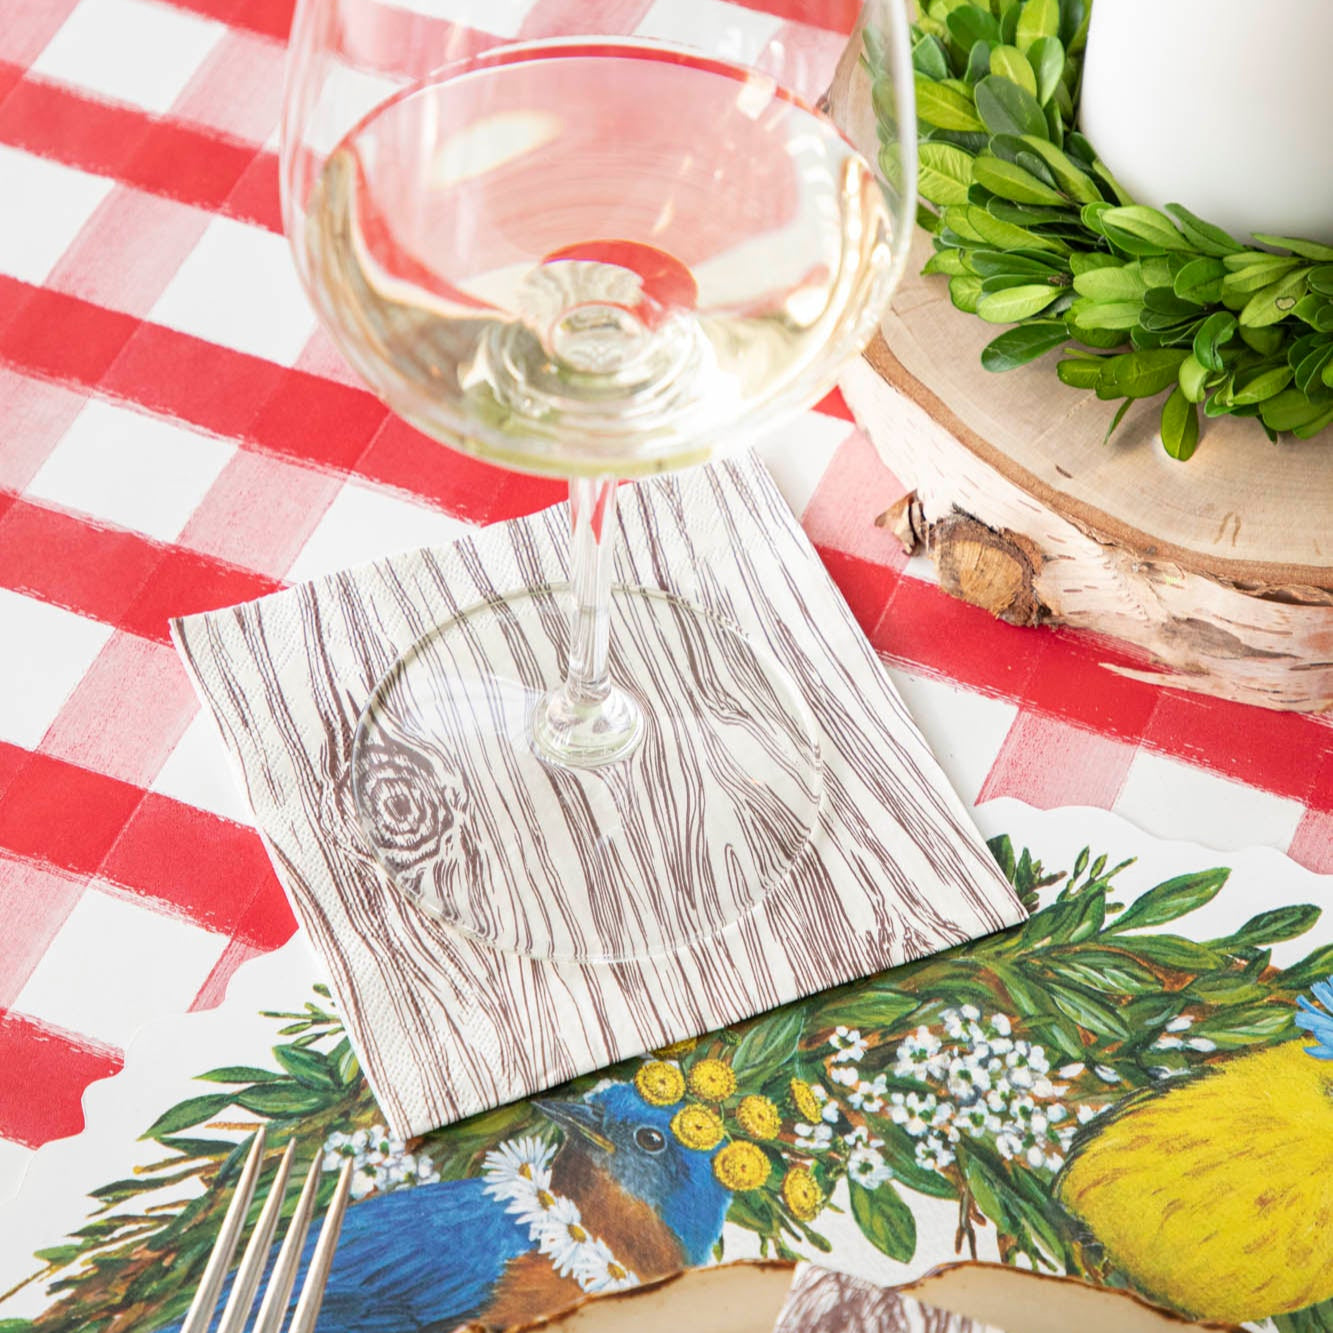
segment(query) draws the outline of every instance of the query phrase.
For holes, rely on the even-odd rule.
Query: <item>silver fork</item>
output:
[[[221,1289],[241,1234],[262,1166],[266,1137],[262,1124],[257,1130],[234,1195],[180,1333],[206,1333],[215,1313]],[[294,1157],[295,1141],[289,1141],[236,1274],[217,1333],[242,1333],[257,1294],[279,1218]],[[308,1172],[251,1333],[280,1333],[312,1217],[321,1173],[321,1158],[318,1153]],[[319,1234],[288,1333],[313,1333],[323,1296],[350,1189],[353,1162],[349,1159],[343,1168]]]

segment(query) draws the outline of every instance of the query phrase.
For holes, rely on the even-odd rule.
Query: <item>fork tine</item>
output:
[[[350,1190],[354,1162],[349,1159],[343,1166],[314,1250],[294,1316],[288,1333],[313,1333],[321,1306]]]
[[[295,1150],[295,1139],[288,1142],[263,1208],[234,1279],[232,1289],[217,1333],[241,1333],[254,1301],[255,1294],[262,1276],[284,1199]]]
[[[317,1153],[307,1174],[297,1206],[289,1225],[278,1258],[272,1271],[254,1328],[252,1333],[279,1333],[284,1319],[313,1210],[321,1172],[321,1156]]]
[[[222,1283],[234,1253],[250,1204],[262,1162],[265,1145],[265,1128],[263,1123],[256,1129],[252,1145],[204,1272],[203,1277],[179,1333],[205,1333],[214,1313]]]

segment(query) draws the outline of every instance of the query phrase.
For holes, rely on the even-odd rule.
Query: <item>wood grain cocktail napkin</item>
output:
[[[390,1126],[400,1134],[418,1134],[616,1061],[744,1018],[788,1001],[1013,924],[1024,914],[846,606],[765,469],[746,457],[621,489],[617,578],[624,584],[666,590],[697,604],[764,646],[804,689],[819,732],[825,787],[817,831],[786,876],[741,920],[673,952],[617,963],[552,961],[494,947],[430,918],[393,887],[365,837],[352,801],[349,758],[358,717],[397,656],[457,611],[528,587],[540,594],[567,581],[568,514],[565,506],[480,530],[449,547],[403,554],[235,607],[175,621],[175,640],[231,754],[277,872],[299,919],[327,966],[355,1050]],[[562,866],[535,857],[505,872],[549,876],[553,903],[560,899]]]

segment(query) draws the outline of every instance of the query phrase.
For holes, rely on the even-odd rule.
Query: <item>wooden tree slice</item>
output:
[[[1314,711],[1333,707],[1333,428],[1310,441],[1270,442],[1256,421],[1225,418],[1207,421],[1196,457],[1184,464],[1167,458],[1156,436],[1159,402],[1135,403],[1109,444],[1103,440],[1116,406],[1061,384],[1053,373],[1057,353],[1016,371],[993,375],[980,367],[980,349],[1001,330],[951,306],[945,278],[919,276],[931,246],[921,231],[881,335],[843,377],[844,396],[890,469],[913,490],[909,500],[884,517],[910,547],[929,551],[947,590],[1016,624],[1064,624],[1104,633],[1144,651],[1169,671],[1128,674],[1274,708]],[[860,38],[853,38],[829,94],[829,109],[860,147],[874,147],[867,80],[855,62]]]

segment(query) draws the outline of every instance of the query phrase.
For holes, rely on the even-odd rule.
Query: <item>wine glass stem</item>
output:
[[[616,531],[616,482],[611,479],[576,478],[570,484],[571,540],[571,583],[575,603],[572,618],[568,672],[564,690],[571,700],[585,705],[603,702],[612,688],[609,674],[610,602],[614,563],[614,538]]]
[[[538,753],[550,762],[576,768],[598,767],[627,758],[643,739],[644,715],[636,699],[612,681],[609,668],[610,616],[615,548],[617,482],[611,478],[574,479],[570,483],[572,608],[568,664],[565,681],[539,701],[533,720],[533,740]]]

